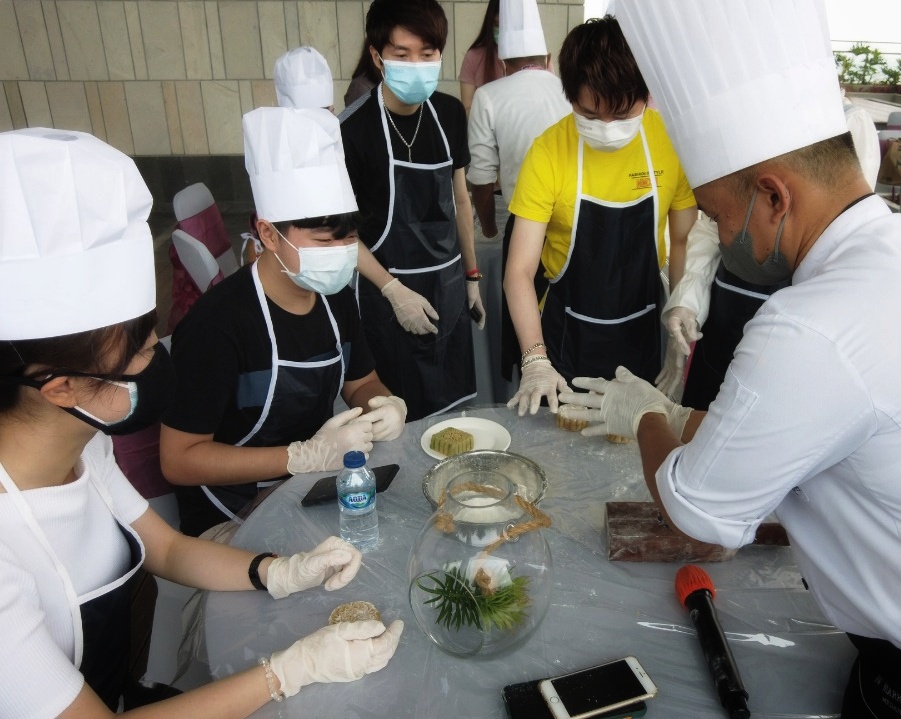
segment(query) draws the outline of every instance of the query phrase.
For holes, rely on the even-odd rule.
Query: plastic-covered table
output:
[[[513,439],[509,450],[538,461],[548,475],[549,489],[540,506],[555,522],[545,533],[554,562],[551,604],[542,624],[527,642],[507,655],[485,659],[463,659],[442,652],[417,626],[408,602],[407,564],[412,546],[433,509],[421,491],[422,476],[435,462],[420,446],[420,434],[431,425],[455,414],[412,422],[395,442],[376,444],[369,465],[398,463],[401,469],[390,488],[377,496],[381,537],[378,547],[364,555],[363,566],[352,584],[334,593],[315,588],[276,602],[265,592],[210,592],[206,598],[204,624],[211,674],[219,678],[254,664],[258,657],[285,647],[327,623],[328,615],[336,605],[361,598],[377,604],[386,622],[400,617],[407,624],[396,654],[385,669],[348,684],[311,685],[283,704],[270,703],[254,716],[373,719],[379,717],[503,719],[506,715],[500,690],[507,684],[561,674],[627,655],[636,655],[658,686],[660,695],[648,703],[648,718],[693,719],[724,717],[687,612],[677,601],[673,587],[678,564],[609,562],[605,534],[606,500],[649,500],[636,444],[617,445],[557,429],[547,408],[524,418],[502,407],[470,410],[465,414],[491,419],[507,427]],[[752,716],[773,718],[836,717],[855,651],[844,634],[828,624],[802,583],[789,548],[748,546],[729,561],[704,565],[717,587],[716,607],[750,696]],[[339,529],[336,503],[303,509],[299,501],[320,474],[294,476],[270,495],[237,530],[231,544],[257,551],[272,551],[283,555],[310,548]]]

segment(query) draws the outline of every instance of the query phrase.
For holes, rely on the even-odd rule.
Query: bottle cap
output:
[[[360,451],[350,451],[345,454],[343,459],[344,467],[351,469],[358,468],[364,466],[366,461],[365,454]]]

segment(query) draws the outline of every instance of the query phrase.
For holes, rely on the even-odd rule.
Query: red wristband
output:
[[[471,270],[466,272],[465,275],[467,277],[473,277],[480,274],[479,269],[475,268]]]

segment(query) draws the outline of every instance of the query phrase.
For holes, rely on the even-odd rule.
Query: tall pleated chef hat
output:
[[[697,187],[757,163],[847,132],[843,113],[823,0],[617,0],[616,15],[648,87],[658,106],[692,188]]]
[[[152,236],[147,222],[153,199],[131,158],[87,133],[43,128],[31,128],[0,133],[0,340],[19,340],[55,337],[109,326],[143,315],[155,307],[156,284]]]
[[[311,108],[327,108],[334,105],[333,78],[326,59],[313,47],[303,46],[294,49],[281,56],[275,63],[274,80],[278,104],[282,107],[293,107],[298,109]]]
[[[498,57],[503,60],[513,58],[539,56],[548,54],[539,12],[536,0],[500,0],[499,14]]]
[[[329,110],[261,107],[244,115],[243,120],[246,170],[249,176],[258,218],[276,222],[353,212],[358,209],[346,167],[338,119]]]

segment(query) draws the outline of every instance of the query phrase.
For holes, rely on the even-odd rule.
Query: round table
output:
[[[312,684],[283,704],[270,703],[253,716],[371,718],[392,717],[503,719],[506,715],[501,694],[504,685],[565,673],[628,655],[636,655],[659,688],[659,696],[648,702],[648,717],[696,719],[724,717],[686,610],[677,602],[673,587],[679,564],[611,562],[607,557],[604,503],[611,500],[649,500],[636,443],[617,445],[558,429],[547,408],[523,418],[501,406],[465,412],[506,426],[513,439],[509,449],[541,464],[550,483],[541,507],[555,522],[545,533],[554,563],[551,603],[543,623],[527,642],[505,656],[468,660],[443,653],[417,626],[408,602],[407,561],[417,536],[433,510],[421,490],[422,477],[436,461],[421,449],[420,436],[429,426],[462,413],[411,422],[397,441],[376,444],[368,464],[399,463],[400,470],[389,490],[378,495],[380,545],[364,555],[363,566],[351,585],[332,593],[317,587],[276,602],[265,592],[209,592],[203,617],[211,675],[220,678],[254,664],[258,657],[283,648],[327,623],[329,612],[340,603],[360,599],[375,602],[387,623],[399,617],[407,624],[396,653],[386,668],[351,684]],[[837,717],[846,680],[855,652],[844,634],[828,624],[800,579],[790,548],[748,546],[729,561],[704,565],[717,587],[716,606],[749,694],[753,717]],[[237,531],[231,543],[255,551],[272,551],[283,555],[310,549],[327,536],[338,533],[338,509],[335,503],[303,509],[299,502],[321,473],[292,477],[265,499]]]

